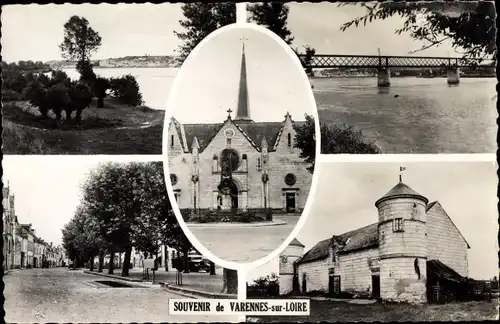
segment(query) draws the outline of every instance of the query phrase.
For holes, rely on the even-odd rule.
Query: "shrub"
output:
[[[22,99],[22,94],[10,89],[3,89],[2,92],[2,101],[17,101]]]
[[[129,74],[119,78],[110,78],[110,89],[114,96],[120,100],[124,104],[135,106],[141,105],[143,103],[142,99],[142,95],[140,92],[139,86],[135,77]]]
[[[350,126],[343,125],[343,126],[321,124],[321,154],[337,154],[341,153],[354,154],[377,154],[381,153],[381,149],[372,142],[366,141],[361,131],[356,131]]]
[[[22,95],[25,99],[29,100],[30,104],[38,108],[43,119],[44,118],[48,118],[48,113],[50,108],[49,99],[48,101],[47,91],[42,83],[37,79],[28,84],[28,85],[24,90]]]
[[[56,116],[56,121],[60,121],[62,117],[62,110],[68,111],[71,101],[69,94],[69,90],[64,84],[60,83],[55,85],[54,85],[48,89],[47,94],[47,99],[53,112]],[[68,114],[67,117],[68,119]]]
[[[264,277],[260,277],[257,279],[255,279],[253,284],[249,285],[248,289],[250,293],[254,295],[265,296],[279,296],[279,277],[274,273],[271,274]]]
[[[106,79],[107,78],[98,77],[93,84],[93,93],[97,99],[97,108],[103,108],[104,106],[104,98],[106,97],[106,93],[110,86],[110,80]]]
[[[86,60],[87,61],[81,61],[77,62],[76,69],[79,72],[80,76],[80,81],[89,84],[93,84],[96,80],[97,77],[93,70],[92,63],[91,65],[90,61]]]
[[[89,87],[82,83],[73,83],[69,90],[69,95],[71,102],[70,106],[76,111],[76,119],[79,123],[81,120],[81,115],[83,110],[89,106],[92,101],[93,96],[91,91]],[[67,119],[71,119],[71,110],[70,114],[65,115]]]

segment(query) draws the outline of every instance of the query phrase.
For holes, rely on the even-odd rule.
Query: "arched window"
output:
[[[288,133],[288,147],[291,148],[291,135],[292,134]]]

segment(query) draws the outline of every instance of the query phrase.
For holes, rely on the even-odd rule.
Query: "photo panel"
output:
[[[284,243],[299,222],[305,210],[313,183],[314,159],[317,149],[314,134],[318,128],[314,100],[309,82],[295,54],[282,40],[264,28],[248,24],[240,25],[236,24],[219,29],[199,44],[186,60],[178,75],[167,107],[164,134],[164,156],[169,194],[179,211],[179,222],[186,225],[186,235],[222,260],[230,262],[251,263],[266,257]]]
[[[236,316],[192,315],[169,314],[169,299],[189,300],[199,298],[237,299],[238,287],[237,273],[215,264],[196,250],[183,233],[169,205],[164,179],[162,162],[153,162],[144,157],[44,156],[3,156],[4,252],[4,308],[7,322],[213,322],[239,321]]]
[[[310,317],[248,317],[250,321],[275,322],[293,322],[306,320],[310,322],[389,321],[432,321],[463,320],[477,321],[498,319],[498,221],[496,163],[475,161],[467,162],[321,162],[318,166],[320,178],[310,217],[290,245],[274,260],[249,272],[247,280],[247,299],[276,298],[310,298]]]

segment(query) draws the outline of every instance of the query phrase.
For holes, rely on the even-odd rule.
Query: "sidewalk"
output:
[[[162,284],[165,288],[177,291],[185,290],[189,294],[194,294],[206,297],[220,294],[223,288],[223,277],[221,274],[211,275],[208,273],[182,273],[182,286],[177,286],[176,281],[177,271],[175,270],[166,272],[164,269],[160,269],[155,272],[155,283]],[[129,277],[122,277],[120,274],[122,269],[115,269],[115,274],[111,275],[107,274],[107,269],[103,269],[102,273],[95,271],[83,270],[86,273],[133,282],[144,282],[142,268],[134,268],[129,270]],[[149,271],[149,281],[151,282],[153,278],[152,271]],[[220,298],[224,298],[222,294]],[[227,295],[226,298],[232,295]]]
[[[280,220],[274,220],[272,221],[261,222],[247,223],[228,222],[210,223],[193,223],[187,222],[186,225],[190,228],[241,228],[262,227],[277,226],[286,225],[287,222]]]

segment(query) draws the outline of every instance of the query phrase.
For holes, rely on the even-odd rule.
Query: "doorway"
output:
[[[329,294],[333,296],[337,296],[340,295],[341,289],[341,279],[339,275],[330,275],[329,278]]]
[[[380,298],[380,275],[372,275],[372,297],[375,298]]]
[[[286,195],[286,211],[287,213],[291,213],[295,212],[295,205],[296,201],[295,196],[296,196],[294,192],[287,192]]]

